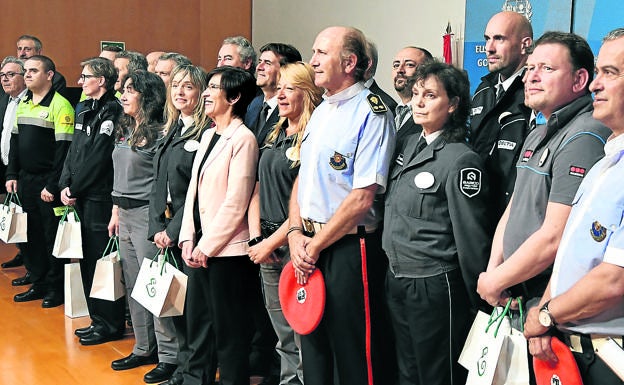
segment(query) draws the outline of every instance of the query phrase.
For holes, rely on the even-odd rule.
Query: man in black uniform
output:
[[[471,121],[467,139],[474,149],[486,162],[486,169],[490,178],[494,220],[499,219],[508,203],[514,186],[516,174],[516,164],[525,138],[529,131],[530,109],[524,105],[524,88],[522,80],[523,70],[528,55],[526,49],[532,45],[532,28],[529,21],[519,13],[507,11],[494,15],[489,21],[484,34],[486,42],[485,46],[487,54],[489,74],[485,76],[475,92],[472,102]]]
[[[97,57],[81,62],[82,70],[79,82],[88,98],[77,105],[76,112],[75,136],[65,161],[59,184],[62,204],[74,206],[81,219],[82,234],[83,258],[80,262],[83,284],[88,307],[92,322],[90,326],[75,330],[82,345],[93,345],[121,338],[125,329],[124,320],[124,299],[119,299],[113,302],[89,297],[97,260],[101,257],[109,239],[107,227],[112,207],[111,195],[113,178],[112,152],[114,143],[113,132],[114,124],[123,110],[114,93],[114,85],[117,78],[117,72],[110,60]]]

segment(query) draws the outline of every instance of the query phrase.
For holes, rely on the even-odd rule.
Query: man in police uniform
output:
[[[525,79],[526,105],[543,114],[547,122],[536,127],[526,138],[518,168],[517,180],[512,199],[498,225],[495,235],[487,271],[480,276],[477,289],[482,298],[492,305],[503,303],[508,295],[523,296],[526,300],[541,296],[548,282],[557,248],[578,187],[589,169],[604,155],[603,146],[610,132],[604,125],[592,118],[592,99],[588,88],[594,69],[593,55],[587,42],[578,35],[559,32],[548,32],[538,39],[534,49],[528,58]]]
[[[392,358],[392,347],[385,346],[392,338],[379,335],[390,330],[383,304],[383,281],[387,262],[380,245],[380,212],[373,204],[376,194],[384,193],[387,181],[389,163],[394,147],[394,127],[392,115],[378,97],[365,88],[362,82],[369,61],[366,51],[366,38],[360,30],[346,27],[330,27],[318,34],[313,46],[313,55],[310,62],[316,73],[315,85],[325,88],[324,102],[314,111],[306,130],[301,149],[301,168],[293,189],[289,221],[289,243],[293,264],[300,282],[304,282],[317,267],[325,277],[327,299],[324,314],[319,326],[313,333],[302,337],[302,349],[305,383],[309,385],[330,385],[334,383],[334,371],[340,384],[348,384],[382,383],[395,373],[384,373],[386,361]],[[372,352],[365,347],[368,336],[371,340]],[[363,282],[364,274],[368,275],[368,290]],[[364,262],[369,269],[363,269]]]
[[[504,211],[513,191],[516,174],[516,164],[525,138],[528,133],[530,110],[524,104],[523,70],[528,54],[527,50],[532,44],[533,32],[529,21],[522,15],[516,12],[506,11],[494,15],[488,23],[484,33],[489,74],[484,77],[473,95],[470,126],[468,138],[474,149],[486,162],[486,167],[491,183],[491,197],[493,201],[493,219],[498,220]]]
[[[111,198],[113,175],[112,153],[114,145],[114,124],[123,111],[121,104],[114,95],[114,85],[117,78],[117,73],[111,60],[97,57],[81,62],[82,70],[79,83],[88,99],[78,104],[74,137],[66,158],[59,183],[61,202],[66,205],[74,206],[81,218],[83,259],[80,260],[82,279],[89,312],[92,322],[88,327],[78,329],[76,333],[82,345],[92,345],[122,338],[125,330],[124,312],[125,308],[124,299],[109,301],[89,297],[97,261],[101,256],[109,240],[107,228],[113,206]]]
[[[46,56],[34,55],[25,62],[25,81],[29,91],[17,107],[16,122],[12,134],[6,180],[7,192],[18,192],[27,216],[27,232],[28,242],[23,244],[22,250],[26,267],[31,274],[32,286],[28,291],[15,295],[14,301],[21,302],[43,299],[42,307],[54,307],[63,303],[63,261],[52,256],[52,250],[58,224],[53,208],[60,205],[58,182],[74,129],[74,111],[69,102],[51,87],[55,69],[54,63]]]
[[[593,116],[612,130],[613,134],[605,146],[605,157],[594,166],[580,186],[558,250],[550,283],[538,307],[530,309],[525,326],[525,334],[529,339],[529,352],[539,359],[552,361],[556,360],[550,346],[551,335],[554,325],[563,335],[563,340],[571,347],[580,370],[583,382],[587,385],[599,384],[603,385],[620,384],[624,381],[624,351],[621,346],[624,333],[624,227],[622,221],[624,213],[624,190],[621,176],[624,172],[622,157],[624,150],[624,85],[621,78],[624,73],[624,28],[618,28],[607,35],[598,56],[596,76],[590,86],[595,95]],[[619,370],[619,377],[615,374],[614,370]]]

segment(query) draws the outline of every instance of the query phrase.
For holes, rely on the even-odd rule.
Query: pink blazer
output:
[[[179,237],[180,247],[184,241],[193,241],[206,256],[214,257],[247,255],[249,235],[247,212],[255,183],[258,158],[258,147],[256,138],[240,119],[234,119],[229,126],[225,129],[200,170],[199,165],[205,156],[207,148],[215,132],[216,128],[211,128],[204,133],[193,165],[191,178],[186,198],[181,230]],[[193,211],[197,194],[199,194],[198,200],[202,231],[201,238],[197,240],[194,226]]]

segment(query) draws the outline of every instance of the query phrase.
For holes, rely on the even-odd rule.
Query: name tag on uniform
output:
[[[476,115],[481,114],[482,110],[483,110],[483,106],[479,106],[471,109],[471,116],[475,116]]]
[[[515,149],[517,143],[505,140],[499,140],[497,145],[498,149],[509,150],[511,151]]]

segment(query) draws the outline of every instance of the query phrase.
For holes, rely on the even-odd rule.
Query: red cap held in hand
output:
[[[279,286],[279,297],[283,313],[286,319],[294,331],[302,335],[308,334],[315,330],[322,318],[325,304],[325,286],[322,273],[317,269],[309,276],[306,285],[299,285],[296,279],[293,266],[290,260],[284,267],[280,277]]]

